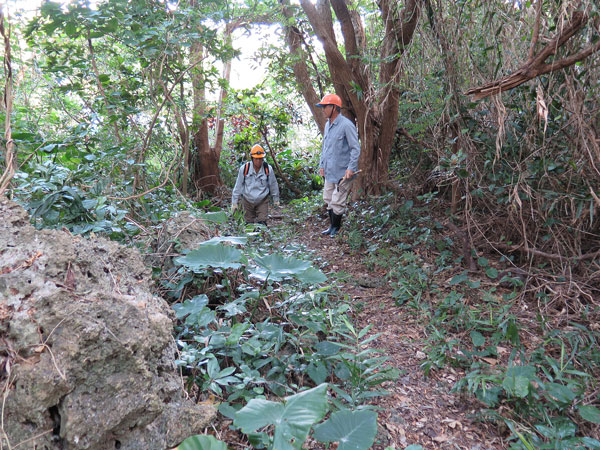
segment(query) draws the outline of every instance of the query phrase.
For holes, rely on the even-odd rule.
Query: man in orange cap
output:
[[[247,223],[259,223],[266,225],[268,214],[268,199],[270,195],[273,199],[274,205],[279,207],[279,191],[278,184],[271,166],[264,159],[266,154],[264,150],[260,145],[256,144],[252,148],[250,153],[252,161],[244,164],[239,168],[238,174],[235,186],[232,193],[232,213],[237,209],[241,198],[245,214],[244,216]]]
[[[321,233],[333,237],[338,234],[346,207],[346,202],[354,176],[358,169],[358,161],[360,153],[360,146],[356,127],[353,122],[341,114],[342,101],[340,97],[335,94],[327,94],[316,106],[323,108],[324,113],[328,120],[325,126],[319,169],[319,174],[325,178],[325,183],[323,193],[323,198],[327,206],[330,222],[329,228]]]

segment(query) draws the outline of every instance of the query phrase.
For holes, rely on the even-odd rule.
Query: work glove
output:
[[[238,204],[237,203],[234,203],[233,205],[232,203],[231,210],[232,215],[238,208]]]

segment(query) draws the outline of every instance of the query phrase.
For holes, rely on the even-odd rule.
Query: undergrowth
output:
[[[597,380],[600,373],[600,336],[597,325],[588,319],[598,312],[598,305],[590,305],[570,315],[568,321],[547,314],[546,306],[553,298],[547,293],[526,291],[526,281],[518,271],[502,270],[502,258],[471,253],[478,270],[467,271],[460,242],[433,216],[431,207],[436,201],[435,194],[420,199],[419,206],[411,201],[397,204],[391,194],[361,205],[354,212],[346,233],[346,241],[354,252],[364,252],[366,266],[386,269],[388,281],[394,286],[393,297],[396,304],[405,308],[421,320],[428,332],[424,350],[427,356],[421,366],[425,374],[451,367],[461,369],[464,374],[455,384],[453,392],[479,401],[482,408],[475,419],[497,423],[499,430],[507,429],[506,442],[511,449],[599,449],[600,399]]]
[[[182,255],[173,259],[173,267],[160,276],[161,289],[171,297],[177,318],[176,336],[179,352],[178,364],[186,381],[187,389],[200,401],[213,401],[221,415],[231,420],[233,428],[244,433],[247,448],[299,449],[309,436],[323,443],[346,441],[358,448],[370,448],[376,436],[377,424],[372,399],[385,394],[381,384],[397,377],[397,371],[385,366],[386,358],[369,345],[378,335],[369,333],[370,327],[356,330],[351,319],[351,305],[338,292],[317,265],[326,265],[300,245],[293,243],[291,228],[269,228],[245,224],[238,214],[223,220],[219,227],[222,235],[202,243],[195,249],[179,249]],[[222,444],[209,437],[193,436],[180,448],[199,449]]]

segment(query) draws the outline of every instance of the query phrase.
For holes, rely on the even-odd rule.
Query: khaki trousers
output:
[[[345,180],[339,185],[325,181],[323,193],[323,199],[326,204],[328,209],[332,209],[336,215],[342,215],[345,213],[347,198],[354,180],[349,181]]]
[[[244,208],[245,215],[244,218],[247,223],[253,223],[262,222],[266,223],[268,215],[268,207],[269,195],[267,195],[262,201],[255,205],[250,203],[246,199],[242,197],[242,204]]]

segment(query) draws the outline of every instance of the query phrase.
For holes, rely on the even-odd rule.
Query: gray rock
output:
[[[149,271],[144,265],[137,251],[104,239],[86,239],[55,230],[35,230],[29,223],[25,210],[11,202],[0,199],[0,381],[5,399],[2,418],[4,427],[0,432],[1,447],[64,449],[161,449],[174,447],[188,436],[199,433],[215,416],[214,408],[186,401],[174,365],[176,347],[172,336],[173,314],[167,302],[151,293]]]

